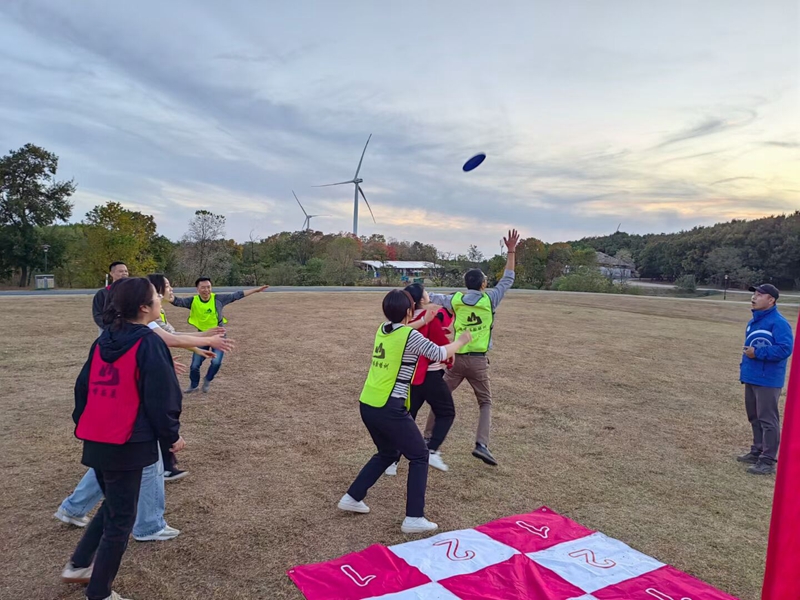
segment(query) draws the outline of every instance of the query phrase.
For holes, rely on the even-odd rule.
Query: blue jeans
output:
[[[159,455],[159,461],[143,469],[136,518],[132,533],[138,537],[152,535],[163,529],[167,525],[164,516],[165,507],[164,472],[162,459]],[[60,507],[64,512],[74,517],[83,517],[96,505],[103,499],[103,493],[97,480],[94,469],[89,469],[71,495],[64,500]]]
[[[200,379],[200,368],[202,364],[206,359],[198,354],[193,354],[190,370],[190,384],[192,388],[198,387]],[[213,349],[215,356],[210,365],[205,378],[208,382],[212,381],[219,370],[224,356],[224,351],[217,349]],[[212,350],[208,347],[203,347],[202,350]]]

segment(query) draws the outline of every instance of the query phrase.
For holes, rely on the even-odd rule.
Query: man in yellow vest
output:
[[[191,297],[174,297],[171,303],[175,306],[190,309],[188,322],[201,332],[217,327],[223,326],[227,321],[223,315],[223,306],[256,293],[261,292],[270,286],[266,285],[246,290],[242,290],[229,294],[213,294],[211,278],[201,277],[196,280],[195,284],[198,294]],[[200,376],[200,367],[206,358],[194,353],[190,369],[190,387],[183,392],[187,394],[198,391]],[[214,349],[215,357],[211,362],[202,387],[202,392],[207,393],[211,383],[220,368],[224,354],[222,350]],[[211,348],[201,348],[207,351]]]
[[[474,390],[479,407],[479,420],[476,436],[476,443],[472,455],[490,465],[498,464],[488,448],[491,423],[491,409],[492,401],[490,385],[488,351],[492,348],[491,334],[494,323],[494,314],[506,291],[511,288],[515,278],[515,252],[519,237],[517,230],[511,230],[504,240],[508,253],[504,274],[495,288],[487,289],[487,278],[480,269],[471,269],[465,275],[466,292],[458,292],[452,295],[430,294],[430,301],[451,310],[455,316],[453,327],[456,336],[467,330],[472,333],[472,341],[457,351],[452,369],[447,370],[444,380],[452,392],[466,379]],[[430,412],[425,429],[425,439],[431,438],[435,416]]]

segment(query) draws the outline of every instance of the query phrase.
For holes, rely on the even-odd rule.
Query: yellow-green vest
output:
[[[215,298],[215,293],[211,293],[208,302],[203,302],[199,295],[195,295],[192,302],[188,323],[192,325],[200,331],[205,331],[219,326],[219,321],[216,309]],[[223,318],[223,324],[227,323],[227,319]]]
[[[456,338],[463,332],[469,330],[472,336],[472,341],[457,351],[458,355],[474,352],[488,352],[493,324],[493,310],[489,296],[484,293],[481,299],[473,306],[468,305],[463,302],[464,293],[458,292],[453,295],[451,303],[455,317],[454,324],[454,330]]]
[[[371,365],[360,398],[360,402],[375,407],[381,407],[386,404],[396,383],[402,364],[403,357],[409,336],[413,330],[409,327],[405,326],[394,329],[388,334],[384,333],[382,324],[376,334]],[[410,398],[406,398],[406,409],[410,408]],[[409,381],[409,395],[411,381]]]

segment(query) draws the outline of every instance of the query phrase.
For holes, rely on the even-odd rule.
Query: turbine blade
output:
[[[304,209],[304,208],[297,197],[294,191],[292,189],[292,192],[296,200],[304,214],[307,218],[308,215]]]
[[[375,219],[374,214],[364,193],[362,189],[357,184],[357,188],[365,202],[369,210],[375,224],[377,224],[377,222]]]
[[[363,151],[355,174],[354,179],[358,178],[358,175],[360,171],[360,169],[362,165],[363,159],[372,134],[370,134],[366,143]]]
[[[328,184],[310,186],[313,187],[327,187],[331,186],[347,184],[354,183],[353,179],[348,181]]]

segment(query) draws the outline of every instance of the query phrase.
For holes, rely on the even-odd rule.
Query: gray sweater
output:
[[[215,295],[215,307],[218,318],[218,326],[223,326],[223,307],[237,300],[244,298],[244,293],[242,290],[232,293]],[[187,297],[175,297],[172,302],[173,306],[191,309],[191,308],[195,295]]]
[[[511,270],[505,270],[503,276],[494,288],[487,289],[483,292],[476,290],[467,290],[464,292],[463,301],[466,305],[473,306],[481,299],[484,293],[488,296],[491,302],[493,312],[497,309],[506,292],[513,285],[515,278],[515,272]],[[452,294],[448,295],[432,293],[430,296],[430,301],[435,304],[440,305],[452,312]],[[490,338],[489,349],[493,346]]]

